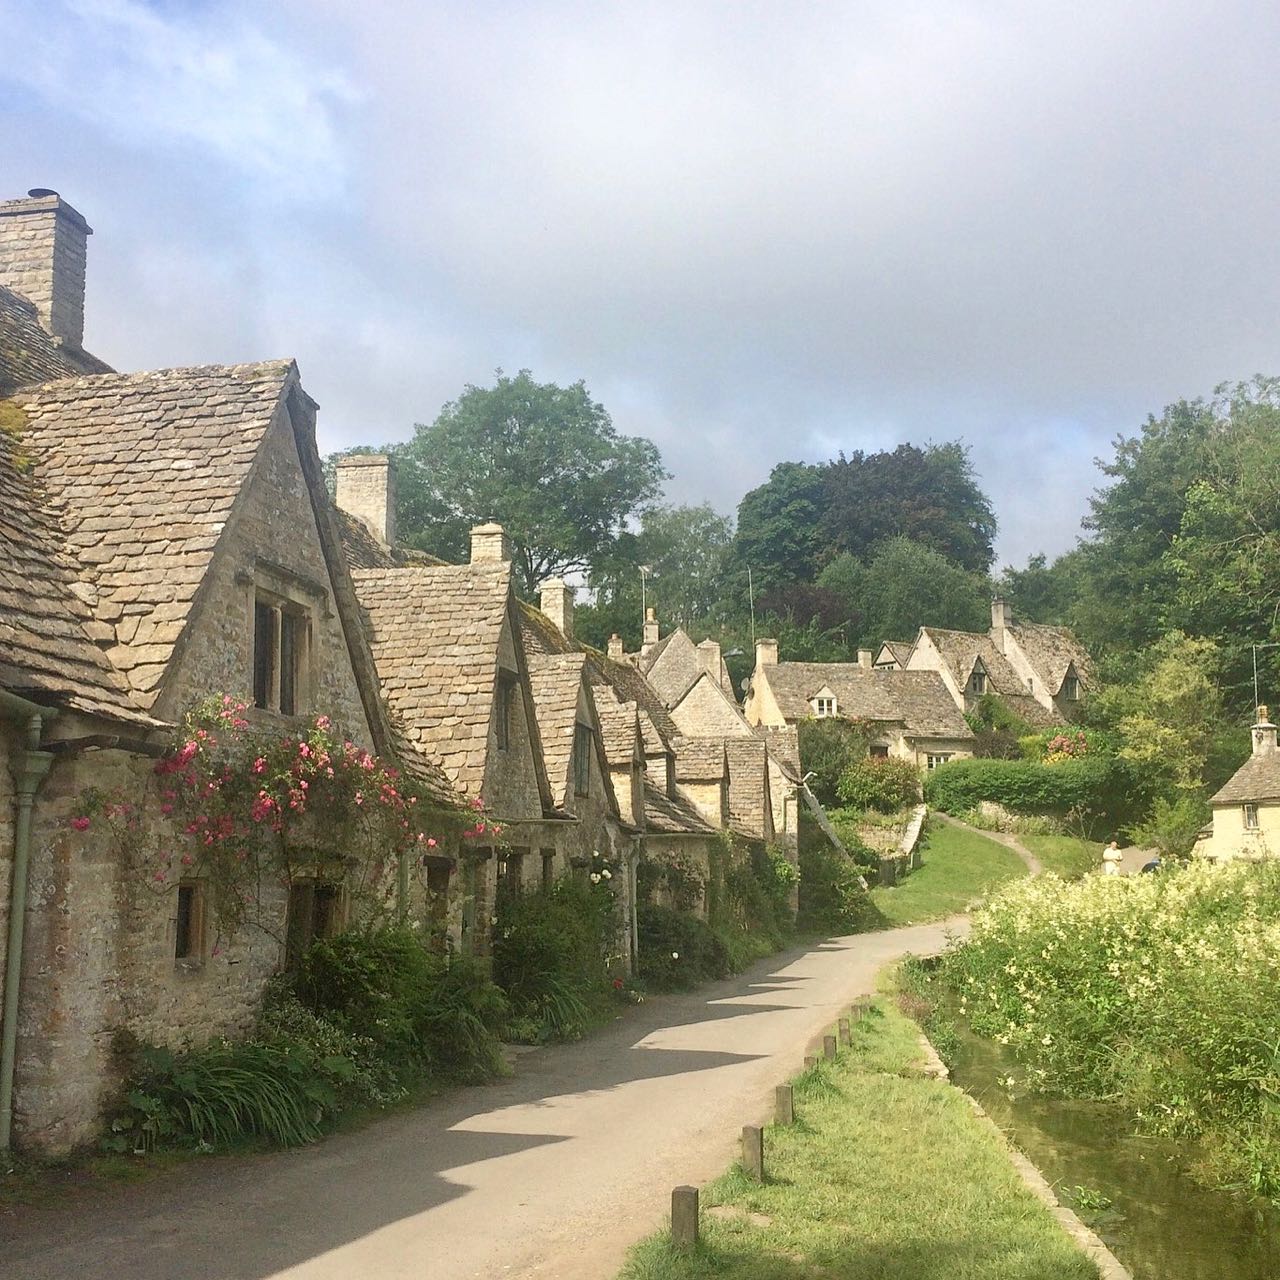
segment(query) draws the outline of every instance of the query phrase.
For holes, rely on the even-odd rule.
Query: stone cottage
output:
[[[144,884],[134,854],[173,833],[153,806],[142,808],[127,845],[84,814],[90,791],[143,795],[186,707],[214,693],[243,697],[253,727],[288,733],[320,713],[358,747],[393,756],[399,742],[381,700],[314,440],[316,408],[291,361],[119,374],[81,349],[85,221],[56,195],[41,193],[0,206],[0,483],[4,557],[0,562],[0,767],[0,917],[7,974],[19,976],[4,1010],[6,1059],[0,1066],[0,1122],[30,1148],[60,1151],[93,1137],[104,1096],[114,1085],[112,1042],[120,1031],[159,1044],[248,1031],[265,981],[284,962],[286,939],[338,926],[340,889],[311,880],[266,885],[253,922],[234,936],[221,938],[201,903],[207,886],[195,879]],[[453,794],[445,777],[421,758],[411,766],[442,802]]]
[[[1280,752],[1277,748],[1277,727],[1271,720],[1266,706],[1259,706],[1251,734],[1252,749],[1250,757],[1210,800],[1212,819],[1210,832],[1197,843],[1195,853],[1217,863],[1224,863],[1238,859],[1256,860],[1280,855]]]
[[[992,604],[992,624],[987,634],[922,627],[902,669],[938,672],[958,709],[971,711],[985,695],[996,698],[1027,724],[1042,729],[1068,723],[1088,690],[1092,677],[1092,664],[1086,651],[1067,628],[1015,621],[1009,603],[997,598]],[[883,646],[877,659],[886,659],[888,646]]]
[[[763,638],[757,642],[756,663],[743,713],[751,724],[774,730],[796,729],[802,721],[834,717],[860,721],[871,727],[870,754],[905,759],[925,771],[951,759],[971,755],[975,738],[937,673],[874,668],[869,651],[860,663],[779,663],[777,641]]]

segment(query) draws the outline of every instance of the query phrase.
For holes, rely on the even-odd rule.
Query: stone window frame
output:
[[[238,574],[236,581],[246,589],[250,640],[249,684],[253,712],[264,716],[305,717],[314,706],[317,662],[316,625],[318,617],[329,615],[327,587],[259,557],[251,570]],[[269,689],[259,689],[258,609],[271,610],[273,634]],[[292,700],[285,696],[282,656],[287,647],[293,672]]]
[[[287,887],[285,910],[285,966],[292,967],[317,938],[333,937],[345,928],[349,917],[350,903],[345,884],[339,879],[319,873],[312,875],[301,875],[293,877]],[[316,890],[325,890],[326,901],[330,904],[328,914],[321,927],[317,929],[316,908]],[[303,928],[295,918],[295,899],[301,899],[304,890],[309,892],[308,907],[309,917]]]
[[[1242,808],[1242,819],[1243,829],[1247,831],[1256,831],[1260,829],[1258,807],[1257,803],[1243,803]]]
[[[1069,674],[1064,677],[1063,684],[1063,697],[1069,701],[1078,701],[1080,697],[1080,681],[1078,676],[1074,674]]]
[[[968,690],[974,696],[985,696],[989,689],[989,676],[981,659],[977,659],[970,674]]]
[[[174,914],[174,964],[176,968],[188,970],[203,968],[206,956],[206,896],[204,883],[195,877],[179,880],[175,897]]]
[[[574,727],[574,738],[572,754],[573,787],[575,796],[584,797],[590,794],[591,762],[595,736],[591,725],[576,721]]]

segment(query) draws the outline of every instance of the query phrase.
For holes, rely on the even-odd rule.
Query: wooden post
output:
[[[742,1128],[742,1162],[745,1174],[756,1181],[764,1183],[764,1173],[763,1129],[759,1126],[747,1125]]]
[[[864,999],[858,999],[851,1007],[851,1021],[855,1023],[864,1019],[869,1009],[869,1002]]]
[[[680,1249],[691,1248],[697,1245],[699,1234],[699,1192],[696,1187],[686,1185],[673,1188],[671,1210],[671,1235],[673,1247]]]
[[[843,1018],[838,1021],[838,1034],[840,1045],[848,1046],[851,1042],[851,1036],[850,1023],[848,1019]]]
[[[818,1060],[817,1055],[806,1055],[804,1059],[804,1064],[805,1070],[810,1070],[816,1067]]]
[[[794,1121],[794,1108],[793,1089],[790,1084],[782,1084],[775,1087],[775,1122],[780,1125],[791,1125]]]
[[[881,886],[891,887],[897,883],[897,862],[895,858],[886,856],[879,859],[879,882]]]
[[[825,1035],[823,1038],[823,1046],[824,1056],[827,1060],[831,1060],[835,1058],[837,1049],[836,1037],[832,1035]]]

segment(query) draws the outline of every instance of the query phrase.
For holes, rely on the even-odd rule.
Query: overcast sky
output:
[[[321,449],[403,438],[469,383],[528,366],[540,380],[584,380],[623,432],[655,439],[673,475],[668,497],[729,511],[780,460],[963,438],[999,514],[1001,562],[1070,547],[1097,476],[1091,459],[1168,402],[1256,372],[1280,372],[1280,7],[1272,2],[878,3],[429,3],[424,0],[168,0],[0,0],[0,198],[40,185],[60,190],[92,223],[86,345],[122,369],[294,356],[320,409]]]

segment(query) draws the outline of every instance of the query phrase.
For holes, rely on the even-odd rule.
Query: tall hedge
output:
[[[946,812],[962,813],[976,808],[980,801],[992,801],[1015,813],[1063,816],[1074,811],[1087,820],[1121,826],[1135,819],[1145,809],[1148,798],[1143,778],[1131,763],[1114,756],[1099,755],[1047,764],[1038,761],[978,758],[953,760],[930,772],[925,783],[926,802]]]

